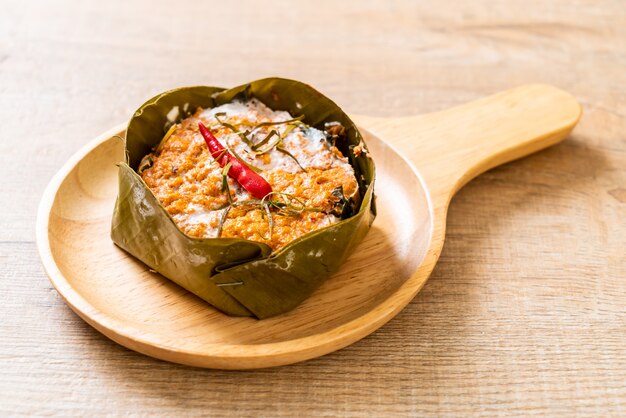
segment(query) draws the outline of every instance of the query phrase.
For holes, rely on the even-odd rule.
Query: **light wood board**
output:
[[[371,230],[337,272],[333,274],[306,300],[290,312],[263,320],[225,316],[188,292],[161,277],[114,245],[110,239],[111,211],[118,194],[117,163],[124,159],[123,126],[116,127],[91,141],[68,160],[51,181],[42,198],[37,215],[37,246],[45,269],[55,289],[78,315],[113,340],[129,348],[157,358],[188,365],[222,369],[249,369],[279,366],[315,358],[347,346],[373,332],[392,318],[411,301],[427,280],[440,254],[444,241],[447,209],[454,192],[477,175],[493,167],[538,151],[564,140],[581,117],[581,106],[571,95],[552,86],[535,84],[519,87],[444,111],[412,117],[396,118],[357,117],[371,157],[376,163],[376,217]]]

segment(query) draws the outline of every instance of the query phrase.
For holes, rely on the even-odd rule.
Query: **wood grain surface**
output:
[[[626,414],[626,12],[623,1],[571,1],[379,2],[147,2],[23,2],[3,0],[0,18],[0,159],[2,174],[0,220],[0,415],[15,415],[312,416],[571,415],[622,416]],[[576,95],[586,111],[573,136],[558,146],[483,174],[460,191],[450,206],[445,247],[433,275],[415,300],[379,331],[346,349],[303,364],[250,372],[228,372],[197,369],[154,360],[111,342],[74,315],[52,288],[40,264],[34,241],[36,207],[46,184],[68,158],[91,138],[125,120],[144,99],[170,87],[195,84],[231,86],[273,74],[309,82],[350,112],[378,116],[409,115],[439,110],[524,83],[552,83]]]

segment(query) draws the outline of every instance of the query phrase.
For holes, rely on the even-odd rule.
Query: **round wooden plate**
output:
[[[123,161],[123,144],[116,136],[125,133],[122,125],[93,140],[70,159],[52,180],[42,199],[38,213],[37,242],[42,261],[53,285],[71,308],[87,322],[113,340],[129,348],[160,359],[196,366],[227,369],[259,368],[288,364],[320,356],[344,347],[368,335],[396,315],[420,290],[433,268],[443,245],[447,206],[455,191],[472,178],[487,169],[546,147],[563,139],[580,119],[580,105],[568,94],[548,85],[528,85],[442,112],[412,117],[389,119],[355,116],[377,165],[376,187],[378,216],[366,238],[338,272],[330,277],[308,300],[291,312],[265,320],[228,317],[198,298],[159,275],[115,246],[109,236],[111,216],[117,192],[117,162]]]

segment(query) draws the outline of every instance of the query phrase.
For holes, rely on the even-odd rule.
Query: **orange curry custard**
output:
[[[199,109],[192,115],[170,129],[155,151],[144,159],[138,171],[145,182],[162,204],[180,229],[189,236],[203,238],[230,237],[262,242],[267,244],[275,251],[302,235],[337,222],[341,219],[341,204],[350,199],[358,199],[358,186],[352,166],[327,137],[342,135],[343,127],[338,124],[327,124],[326,132],[308,126],[284,111],[274,111],[255,98],[244,102],[236,101],[210,109]],[[232,155],[256,171],[271,185],[273,192],[263,199],[255,198],[235,180],[231,178],[212,156],[198,127],[199,122],[204,124]]]

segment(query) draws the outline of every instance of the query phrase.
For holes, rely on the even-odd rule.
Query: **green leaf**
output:
[[[210,108],[238,99],[256,97],[272,109],[288,111],[293,117],[321,130],[327,122],[340,122],[346,129],[342,147],[356,146],[363,140],[353,122],[335,103],[308,85],[297,81],[278,78],[267,78],[229,89],[202,86],[174,89],[158,95],[144,103],[130,120],[126,135],[127,162],[119,164],[120,188],[113,216],[111,236],[116,244],[155,270],[229,315],[243,315],[265,318],[289,311],[311,295],[332,272],[336,271],[366,234],[375,216],[373,205],[374,163],[367,155],[350,159],[359,182],[360,205],[353,215],[337,223],[302,236],[276,252],[264,243],[231,238],[200,239],[189,237],[180,230],[137,173],[139,163],[161,140],[168,129],[197,107]],[[178,105],[178,119],[172,117]],[[224,211],[221,225],[229,213]]]
[[[253,146],[252,142],[251,142],[247,136],[247,133],[243,132],[240,132],[236,127],[229,123],[225,122],[220,119],[220,116],[223,116],[227,114],[224,112],[219,112],[214,115],[216,119],[221,125],[226,127],[230,129],[233,133],[237,134],[248,147],[252,148]]]
[[[230,193],[230,189],[228,183],[228,173],[231,167],[232,167],[232,163],[228,162],[224,167],[222,171],[222,180],[221,191],[225,192],[227,194],[228,202],[232,204],[232,198]]]
[[[276,150],[288,156],[296,162],[296,163],[300,168],[302,170],[306,172],[307,171],[300,163],[294,155],[293,155],[288,151],[280,146],[276,146]]]
[[[253,151],[256,151],[261,147],[267,144],[271,138],[275,135],[278,136],[278,134],[276,130],[271,130],[266,136],[265,138],[251,147]],[[280,141],[280,136],[278,138]]]

